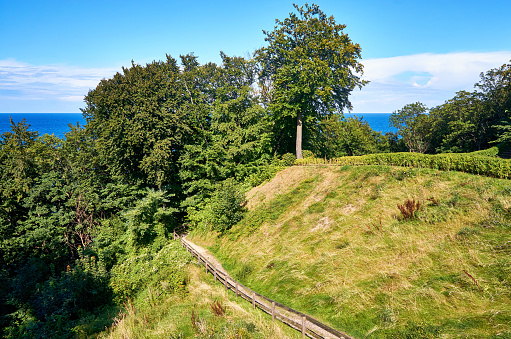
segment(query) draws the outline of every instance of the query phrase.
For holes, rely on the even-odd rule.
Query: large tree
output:
[[[302,149],[303,123],[310,126],[317,125],[324,117],[341,112],[345,109],[351,109],[351,104],[348,98],[352,90],[365,84],[361,77],[363,70],[362,64],[358,61],[361,57],[361,49],[358,44],[354,44],[343,30],[346,26],[341,24],[337,24],[333,16],[328,17],[318,6],[305,4],[301,7],[294,5],[297,13],[292,13],[283,21],[277,20],[273,32],[263,31],[269,45],[258,50],[256,55],[262,66],[261,81],[267,87],[270,83],[271,89],[269,108],[274,117],[276,130],[275,139],[280,139],[280,135],[289,135],[289,130],[280,127],[290,125],[289,119],[296,119],[296,157],[302,159]]]

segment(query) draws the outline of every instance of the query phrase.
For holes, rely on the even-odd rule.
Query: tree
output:
[[[431,109],[429,114],[433,127],[431,138],[430,136],[432,148],[439,152],[469,152],[482,149],[487,143],[488,132],[490,128],[488,111],[485,110],[480,99],[480,94],[475,92],[459,91],[454,97],[443,104]]]
[[[480,74],[481,80],[474,87],[481,89],[483,97],[487,104],[487,108],[496,119],[498,121],[508,118],[508,113],[511,112],[511,61],[507,64],[503,64],[501,67],[489,70],[485,73]]]
[[[298,13],[292,13],[283,21],[277,20],[273,32],[263,31],[269,44],[256,52],[256,57],[262,65],[261,77],[262,88],[267,88],[270,81],[272,90],[268,107],[275,118],[276,139],[289,132],[285,129],[278,129],[282,125],[289,125],[289,119],[296,119],[296,139],[295,146],[297,158],[302,158],[303,124],[311,126],[318,124],[322,117],[328,116],[352,108],[348,96],[355,87],[361,88],[366,82],[361,79],[364,66],[357,60],[361,58],[361,47],[353,43],[346,33],[342,33],[346,25],[337,24],[333,16],[329,17],[314,4],[300,7],[293,5]],[[288,151],[280,149],[284,153]]]
[[[102,165],[106,166],[112,176],[120,178],[123,182],[133,184],[141,183],[148,186],[161,188],[168,185],[173,192],[180,193],[178,176],[177,161],[185,139],[192,133],[189,124],[189,111],[182,109],[186,95],[179,67],[173,58],[168,55],[166,61],[153,62],[144,66],[134,64],[129,68],[123,68],[123,73],[116,73],[112,79],[104,80],[85,97],[86,108],[81,110],[87,120],[87,128],[96,142],[96,149]]]
[[[428,110],[426,106],[419,102],[415,103],[406,105],[400,110],[394,111],[389,118],[390,125],[398,129],[398,133],[402,136],[409,151],[414,152],[424,153],[430,149],[431,120],[427,114]]]
[[[372,129],[366,121],[358,117],[351,117],[344,119],[335,116],[324,120],[320,124],[322,140],[318,141],[322,144],[322,147],[315,150],[319,156],[324,157],[331,158],[343,156],[350,156],[386,152],[389,150],[388,140],[381,132],[377,132]]]
[[[269,160],[270,124],[265,111],[260,105],[253,89],[257,72],[255,61],[237,57],[230,57],[221,52],[222,65],[218,66],[195,64],[187,73],[187,78],[191,109],[195,108],[200,121],[195,128],[194,140],[185,146],[180,159],[180,176],[183,181],[184,194],[188,197],[183,203],[184,207],[195,206],[211,194],[215,188],[215,183],[234,177],[241,181],[248,176],[255,167]]]

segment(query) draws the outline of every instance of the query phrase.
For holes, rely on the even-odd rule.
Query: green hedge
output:
[[[492,157],[498,157],[500,151],[499,147],[495,146],[488,149],[472,152],[469,154],[476,155]]]
[[[299,159],[295,161],[295,165],[323,165],[327,164],[339,166],[350,165],[386,165],[410,167],[427,168],[437,169],[445,171],[457,171],[488,176],[493,177],[511,179],[511,160],[470,153],[453,153],[432,155],[416,153],[388,153],[372,154],[360,156],[342,157],[328,160],[315,158]]]

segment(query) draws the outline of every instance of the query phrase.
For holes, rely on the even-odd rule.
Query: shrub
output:
[[[177,226],[175,214],[178,210],[170,206],[170,202],[169,198],[173,195],[168,195],[163,191],[148,190],[146,196],[137,202],[134,208],[125,213],[124,217],[128,226],[128,232],[130,240],[129,243],[133,248],[155,245],[160,245],[165,242],[173,228]]]
[[[470,154],[474,155],[483,156],[493,157],[497,157],[499,153],[499,148],[496,146],[495,146],[488,149],[472,152]]]
[[[290,153],[287,153],[282,156],[282,161],[285,166],[293,166],[295,163],[296,157],[294,154]],[[311,159],[310,157],[309,159]]]
[[[302,153],[303,158],[314,158],[315,156],[312,151],[307,150],[303,150]]]
[[[224,232],[229,229],[243,219],[244,214],[246,211],[246,202],[245,195],[238,184],[231,178],[220,183],[217,189],[213,194],[210,200],[208,218],[210,223],[214,229],[220,232]]]
[[[127,298],[134,298],[138,292],[147,289],[151,289],[158,296],[164,296],[178,290],[184,289],[186,282],[183,266],[190,262],[190,256],[175,242],[168,244],[154,254],[148,247],[141,253],[127,257],[122,263],[115,265],[111,271],[110,285],[118,302],[126,301]]]
[[[36,291],[27,299],[27,304],[16,313],[11,315],[18,324],[7,329],[5,333],[6,337],[15,338],[74,338],[72,328],[76,326],[82,318],[95,319],[94,313],[98,308],[112,301],[112,291],[108,284],[108,274],[102,263],[97,261],[94,256],[87,256],[80,252],[80,258],[73,267],[67,265],[67,270],[58,275],[54,273],[46,281],[38,283]],[[23,282],[19,279],[16,283]]]

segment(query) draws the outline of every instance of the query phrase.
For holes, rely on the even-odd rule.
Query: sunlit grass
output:
[[[322,167],[297,168],[301,172],[299,184],[290,183],[287,191],[279,183],[280,194],[250,204],[251,209],[245,219],[219,239],[215,234],[195,235],[193,240],[208,246],[219,256],[228,270],[251,288],[289,306],[316,316],[336,328],[358,337],[382,338],[424,331],[432,336],[486,338],[511,333],[511,210],[511,181],[437,170],[383,166]],[[405,221],[396,205],[404,203],[409,198],[421,203],[415,219]],[[275,178],[285,183],[286,177],[281,175]]]
[[[235,298],[231,293],[227,293],[221,284],[216,284],[210,274],[206,275],[204,271],[193,265],[189,265],[186,269],[188,280],[186,290],[163,299],[157,299],[150,289],[142,290],[135,300],[126,302],[123,309],[114,319],[114,325],[99,335],[100,338],[222,338],[297,338],[301,336],[296,331],[279,322],[271,321],[271,317],[259,310],[252,310],[251,305],[243,300]],[[225,313],[219,314],[213,310],[212,305],[221,305]]]

